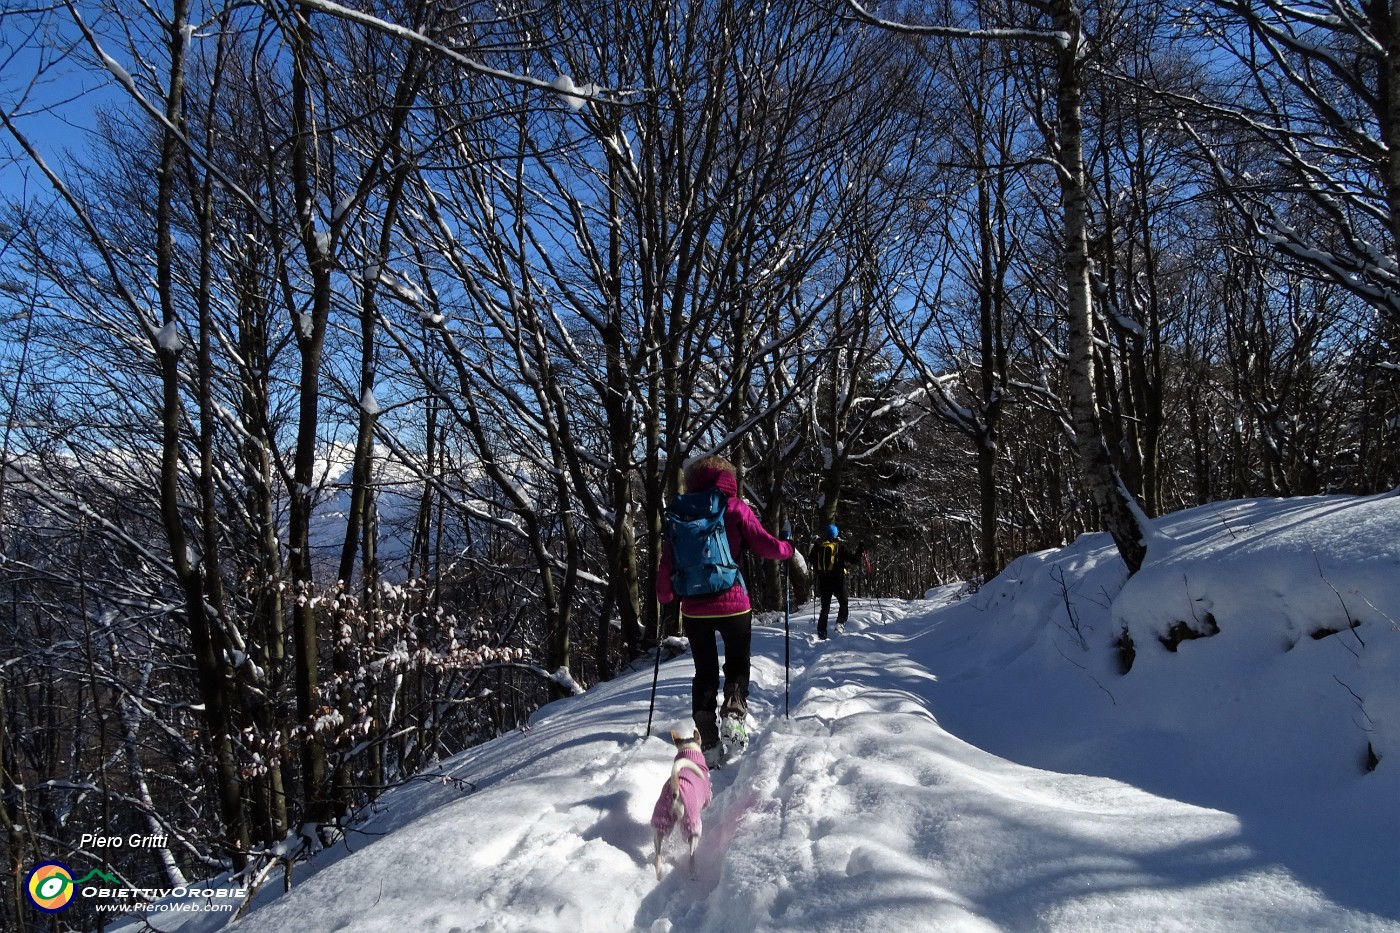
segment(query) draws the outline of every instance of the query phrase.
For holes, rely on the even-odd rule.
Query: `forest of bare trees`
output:
[[[11,1],[0,7],[0,393],[5,417],[0,482],[0,812],[10,887],[0,899],[0,928],[31,928],[21,879],[36,860],[65,857],[146,887],[238,871],[249,885],[294,883],[297,859],[354,833],[357,813],[440,758],[522,724],[542,703],[617,675],[675,627],[652,598],[664,507],[689,459],[720,451],[738,466],[745,495],[771,530],[790,520],[801,546],[833,520],[876,557],[857,590],[894,598],[995,575],[1014,556],[1108,530],[1131,572],[1151,556],[1150,517],[1226,498],[1381,492],[1400,483],[1400,117],[1400,3],[1384,0],[976,0],[874,7],[836,0],[527,4],[415,0],[114,3]],[[78,838],[88,831],[168,835],[160,850],[83,851]],[[760,609],[782,610],[780,579],[754,566]]]

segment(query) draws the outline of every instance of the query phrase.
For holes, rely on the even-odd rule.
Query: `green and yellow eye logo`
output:
[[[73,899],[75,886],[71,871],[65,864],[53,861],[39,863],[28,876],[26,889],[29,898],[37,909],[50,913],[57,913],[67,908]]]

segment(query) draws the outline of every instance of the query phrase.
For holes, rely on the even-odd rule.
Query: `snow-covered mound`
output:
[[[921,602],[857,602],[846,634],[818,644],[810,605],[791,616],[790,718],[784,715],[783,617],[756,628],[752,713],[759,726],[742,761],[717,772],[694,877],[673,840],[669,874],[658,883],[650,863],[650,811],[669,769],[670,745],[658,735],[688,711],[689,656],[662,665],[652,737],[645,737],[651,666],[539,711],[529,731],[508,735],[444,762],[438,777],[388,793],[360,833],[299,871],[291,893],[266,892],[238,931],[661,931],[1400,930],[1400,754],[1395,686],[1400,679],[1400,497],[1230,502],[1160,520],[1143,570],[1128,582],[1105,536],[1088,535],[1066,548],[1023,557],[974,595],[944,587]],[[193,915],[184,929],[217,923],[214,915]],[[1180,640],[1179,623],[1206,637]]]
[[[1106,535],[1086,535],[1068,548],[1024,556],[975,596],[943,614],[931,665],[945,676],[931,695],[933,707],[948,730],[999,755],[1039,768],[1103,775],[1161,795],[1230,813],[1240,821],[1240,839],[1256,857],[1286,863],[1299,878],[1329,891],[1351,890],[1357,904],[1400,918],[1400,605],[1400,496],[1235,501],[1190,510],[1159,520],[1144,567],[1128,581]]]

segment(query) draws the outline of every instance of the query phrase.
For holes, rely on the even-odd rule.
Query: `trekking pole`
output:
[[[879,596],[875,578],[875,572],[871,561],[868,552],[862,549],[862,554],[868,582],[871,592],[877,604],[877,608],[883,618],[883,606]]]
[[[785,566],[784,598],[785,602],[785,621],[784,625],[785,633],[785,719],[789,718],[790,644],[790,568]]]
[[[784,624],[785,646],[785,680],[784,699],[785,719],[789,719],[790,643],[790,575],[791,557],[784,565]],[[790,540],[791,530],[789,524],[785,522],[783,529],[784,540]]]
[[[656,655],[647,726],[645,735],[649,737],[651,733],[656,695],[659,677],[659,669],[662,650],[662,606],[657,602],[657,620],[656,631],[657,635],[655,649]]]

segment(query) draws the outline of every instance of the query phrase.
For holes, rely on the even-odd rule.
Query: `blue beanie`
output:
[[[827,530],[830,538],[835,539],[839,537],[839,530],[838,526],[834,524],[829,524]]]

